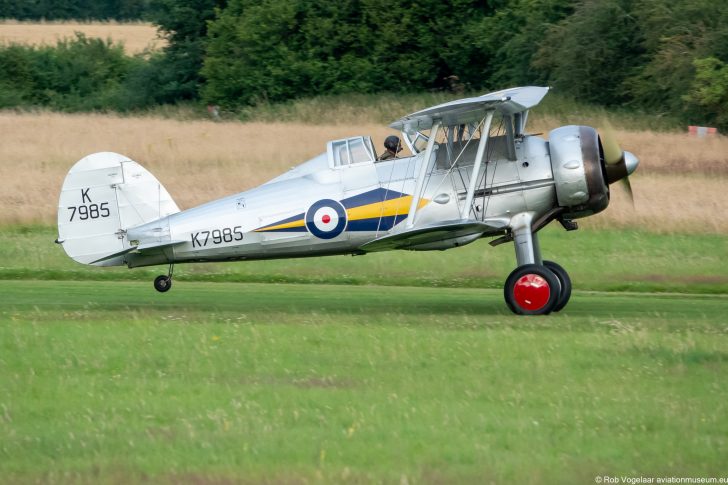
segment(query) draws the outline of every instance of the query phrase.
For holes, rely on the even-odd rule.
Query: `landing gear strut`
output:
[[[169,268],[168,275],[160,275],[155,278],[154,283],[154,288],[158,291],[163,293],[169,291],[172,286],[173,264],[170,264]]]
[[[518,266],[507,278],[504,287],[504,297],[507,305],[514,313],[524,315],[545,315],[554,311],[559,312],[570,300],[572,284],[567,272],[555,262],[542,260],[537,234],[532,231],[531,223],[533,216],[529,213],[522,213],[514,217],[512,221],[512,232]]]

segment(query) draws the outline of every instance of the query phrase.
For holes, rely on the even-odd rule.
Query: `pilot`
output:
[[[385,151],[377,160],[379,161],[384,160],[388,160],[396,158],[398,153],[402,150],[401,143],[400,139],[397,136],[391,135],[385,139],[384,143]]]

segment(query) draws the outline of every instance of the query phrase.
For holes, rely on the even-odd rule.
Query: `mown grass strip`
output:
[[[470,483],[583,483],[599,475],[719,476],[728,448],[728,394],[723,383],[728,366],[725,299],[577,293],[564,314],[524,319],[508,314],[498,290],[359,286],[183,283],[164,295],[132,282],[0,281],[0,475],[9,481],[142,482],[291,481],[360,482],[436,481]]]
[[[724,235],[698,234],[661,234],[623,229],[603,230],[585,229],[570,234],[556,227],[549,227],[540,233],[543,254],[547,258],[558,262],[568,270],[577,290],[695,293],[712,294],[728,294],[728,280],[723,259],[728,252],[728,239]],[[395,251],[356,257],[346,256],[245,262],[221,264],[198,264],[176,265],[175,274],[176,281],[284,283],[480,288],[501,288],[507,276],[516,265],[511,244],[491,248],[483,240],[468,246],[448,251],[420,252]],[[54,228],[41,226],[7,226],[0,235],[0,279],[12,280],[35,279],[62,280],[119,280],[151,282],[156,275],[166,272],[166,267],[132,269],[87,267],[76,263],[66,256],[61,247],[53,243],[56,233]]]

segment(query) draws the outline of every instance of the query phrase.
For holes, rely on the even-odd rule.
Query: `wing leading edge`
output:
[[[430,225],[406,231],[388,235],[362,245],[360,249],[367,252],[373,252],[398,249],[444,249],[439,245],[451,242],[453,247],[466,244],[479,238],[486,233],[502,231],[508,224],[508,219],[498,218],[494,218],[483,221],[463,220],[449,221]]]
[[[526,111],[539,104],[548,91],[548,87],[527,86],[513,88],[486,94],[481,96],[462,99],[438,105],[407,115],[391,124],[389,126],[400,131],[413,132],[430,129],[436,120],[440,120],[443,126],[453,126],[478,121],[483,118],[483,111],[493,109],[507,116]]]

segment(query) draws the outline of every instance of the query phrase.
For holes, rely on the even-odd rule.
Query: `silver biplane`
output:
[[[108,152],[92,154],[75,163],[64,180],[58,207],[58,242],[76,262],[98,266],[129,266],[169,265],[169,272],[156,278],[153,285],[160,293],[170,290],[175,263],[248,260],[366,253],[387,250],[443,250],[463,246],[485,237],[492,237],[491,246],[513,241],[518,266],[505,280],[504,295],[508,307],[517,314],[539,315],[561,310],[569,300],[572,286],[567,272],[556,263],[542,259],[537,232],[555,219],[568,231],[577,227],[573,220],[603,211],[609,203],[609,184],[623,180],[636,169],[639,159],[587,126],[563,126],[550,132],[547,139],[525,133],[528,112],[545,97],[548,87],[519,87],[438,105],[410,114],[389,125],[398,131],[412,155],[379,161],[370,137],[358,136],[328,142],[325,152],[258,187],[181,212],[163,185],[151,173],[125,156]]]

